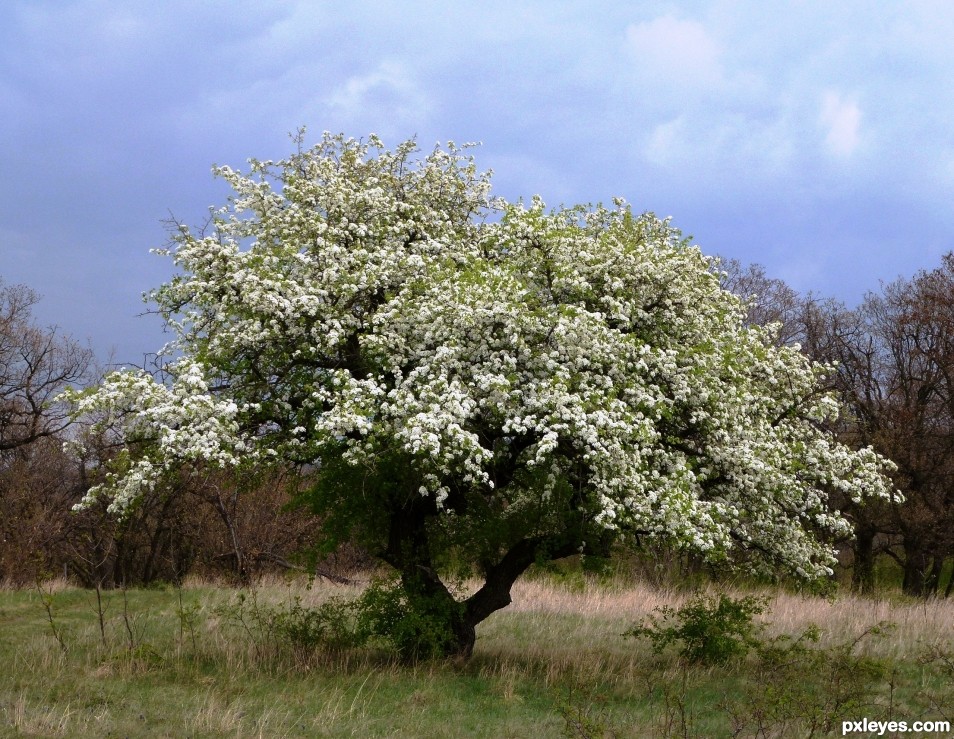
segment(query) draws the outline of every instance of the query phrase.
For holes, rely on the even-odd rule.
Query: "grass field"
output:
[[[520,737],[813,736],[840,735],[843,720],[952,720],[954,704],[954,602],[895,602],[843,596],[835,601],[771,592],[764,640],[782,634],[797,636],[816,623],[820,639],[801,652],[781,650],[772,658],[755,655],[724,666],[688,665],[672,650],[656,653],[645,640],[624,639],[620,634],[659,606],[679,606],[687,596],[634,584],[531,579],[516,585],[513,605],[481,624],[475,656],[467,663],[438,662],[404,665],[380,649],[333,650],[305,648],[278,637],[257,614],[275,612],[297,602],[310,607],[331,597],[358,593],[357,587],[277,581],[259,584],[240,603],[238,591],[198,582],[177,588],[96,593],[49,582],[42,590],[0,590],[0,736],[69,737]],[[878,634],[868,629],[886,621],[893,625]]]

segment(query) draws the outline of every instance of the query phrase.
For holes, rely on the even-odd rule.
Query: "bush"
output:
[[[289,647],[297,653],[377,646],[394,650],[403,660],[412,661],[442,656],[454,637],[451,626],[455,614],[447,610],[446,602],[420,598],[412,603],[400,582],[381,580],[373,582],[357,599],[332,598],[315,608],[305,607],[298,596],[289,604],[272,606],[259,602],[254,590],[249,597],[243,592],[231,603],[217,609],[220,615],[245,632],[259,649],[267,645]]]
[[[403,587],[398,582],[376,581],[370,586],[355,603],[359,634],[366,640],[381,639],[392,647],[406,660],[430,659],[444,655],[455,638],[451,626],[455,614],[449,612],[448,608],[460,607],[459,603],[442,601],[422,597],[412,603]]]
[[[273,625],[277,636],[297,648],[310,649],[343,649],[359,645],[360,641],[355,628],[354,607],[356,603],[338,598],[331,599],[316,608],[309,608],[302,606],[300,597],[296,597],[293,603],[285,610],[272,611]]]
[[[750,650],[759,644],[758,637],[764,626],[754,623],[753,618],[766,610],[767,599],[747,596],[738,600],[721,593],[717,598],[701,595],[695,597],[678,610],[666,606],[655,610],[662,616],[650,616],[623,634],[628,637],[647,638],[651,641],[654,653],[658,654],[673,644],[680,643],[679,655],[690,663],[721,664],[746,656]]]

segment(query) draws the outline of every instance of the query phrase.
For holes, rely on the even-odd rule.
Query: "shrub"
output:
[[[459,603],[421,597],[411,604],[408,594],[398,582],[376,581],[355,602],[359,635],[365,640],[381,639],[392,647],[406,660],[430,659],[446,655],[454,637],[451,625],[455,616],[447,608],[461,607]]]
[[[412,604],[406,591],[398,581],[379,580],[374,582],[356,599],[333,598],[314,608],[304,606],[298,596],[290,603],[274,606],[261,603],[253,590],[250,596],[242,593],[232,602],[216,609],[218,614],[250,636],[258,652],[267,645],[292,648],[296,653],[376,646],[394,650],[403,660],[412,661],[443,656],[454,637],[452,626],[455,614],[449,611],[446,602],[419,597]]]
[[[293,603],[284,610],[273,610],[273,625],[278,638],[291,643],[294,647],[308,649],[342,649],[359,645],[360,641],[355,628],[355,603],[338,598],[331,599],[316,608],[308,608],[302,605],[300,597],[296,597]]]
[[[671,645],[679,643],[679,656],[692,663],[721,664],[746,656],[750,650],[759,644],[758,637],[764,626],[753,622],[754,617],[763,613],[767,605],[767,599],[747,596],[738,600],[721,593],[717,598],[701,595],[694,597],[678,610],[671,607],[663,607],[656,609],[660,616],[650,616],[623,634],[628,637],[647,638],[651,641],[654,653],[658,654]]]

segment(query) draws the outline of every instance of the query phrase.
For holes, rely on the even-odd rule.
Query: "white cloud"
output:
[[[788,123],[773,117],[761,119],[741,114],[726,114],[712,119],[700,114],[684,114],[661,122],[651,128],[642,141],[640,153],[644,161],[654,166],[668,178],[679,172],[692,172],[696,183],[718,182],[723,191],[749,191],[779,182],[780,178],[787,178],[796,164],[797,150]]]
[[[721,47],[710,35],[702,24],[693,20],[681,20],[668,15],[646,22],[629,25],[626,29],[626,46],[634,64],[634,72],[641,77],[651,78],[662,83],[681,87],[708,85],[722,82]]]
[[[642,129],[640,153],[645,161],[661,169],[686,166],[714,177],[736,177],[740,182],[782,174],[791,166],[793,146],[784,93],[772,82],[770,71],[760,58],[738,58],[739,48],[723,45],[735,36],[724,23],[714,25],[668,15],[627,26],[625,34],[628,68],[620,86],[620,96],[630,100],[634,108],[632,121]]]
[[[665,165],[670,163],[682,153],[683,145],[682,139],[685,119],[681,116],[667,122],[654,127],[645,150],[646,159],[655,165]]]
[[[824,96],[819,121],[821,125],[827,129],[825,144],[830,153],[838,157],[847,158],[856,150],[860,142],[861,110],[855,102],[844,98],[836,92],[828,91]]]
[[[346,121],[356,122],[368,120],[387,121],[399,127],[411,124],[419,124],[426,118],[428,105],[426,96],[414,81],[410,72],[401,64],[391,61],[384,61],[368,74],[353,76],[340,85],[325,99],[325,103]]]

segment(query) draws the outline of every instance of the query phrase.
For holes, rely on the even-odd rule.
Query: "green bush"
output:
[[[393,649],[405,660],[431,659],[445,654],[454,637],[452,626],[457,614],[449,609],[461,606],[456,603],[421,597],[412,602],[402,585],[396,581],[374,581],[357,600],[333,598],[315,608],[305,607],[297,596],[291,604],[272,606],[259,602],[253,590],[251,597],[241,593],[234,601],[217,609],[217,613],[250,636],[258,649],[271,645],[291,647],[299,652],[346,649],[367,646],[377,646]]]
[[[455,637],[451,627],[455,614],[448,610],[461,605],[420,597],[412,603],[406,591],[398,582],[377,581],[372,583],[355,603],[358,633],[364,641],[382,640],[392,647],[406,660],[429,659],[444,655]]]
[[[338,598],[334,598],[315,608],[309,608],[302,606],[300,597],[296,597],[294,602],[285,610],[277,610],[273,612],[273,623],[277,636],[298,648],[311,649],[327,648],[340,649],[358,646],[360,642],[355,626],[355,603]]]
[[[628,637],[647,638],[651,641],[654,653],[659,654],[671,645],[678,644],[680,657],[692,663],[721,664],[746,656],[758,643],[763,626],[754,622],[754,617],[763,613],[767,605],[767,599],[747,596],[738,600],[721,593],[718,598],[701,595],[695,597],[677,610],[671,607],[656,608],[660,616],[650,616],[623,634]]]

